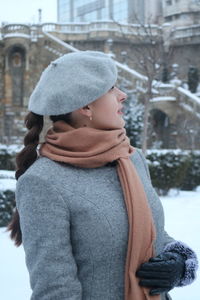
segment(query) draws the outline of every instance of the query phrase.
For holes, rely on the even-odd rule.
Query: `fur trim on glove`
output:
[[[185,286],[191,284],[196,278],[196,272],[198,268],[198,260],[196,255],[194,251],[184,243],[179,241],[174,241],[176,242],[172,242],[166,245],[164,249],[164,252],[175,252],[182,255],[186,260],[185,261],[185,271],[184,275],[181,279],[177,287]]]

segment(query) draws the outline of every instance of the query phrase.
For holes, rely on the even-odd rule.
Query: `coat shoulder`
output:
[[[19,181],[26,178],[35,177],[39,178],[44,181],[49,182],[55,182],[56,184],[56,180],[63,176],[64,173],[66,177],[66,175],[69,174],[69,180],[72,173],[72,169],[75,173],[76,169],[66,163],[62,163],[54,161],[46,157],[38,157],[38,159],[26,170],[24,174],[20,176]]]

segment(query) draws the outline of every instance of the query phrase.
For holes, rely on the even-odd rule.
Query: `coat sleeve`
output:
[[[165,252],[172,251],[181,254],[185,259],[185,271],[183,276],[177,286],[184,286],[192,283],[196,278],[196,274],[198,267],[198,261],[196,253],[186,244],[181,241],[178,241],[169,236],[167,232],[164,229],[163,236],[164,245],[163,252]],[[140,149],[137,149],[140,156],[143,162],[148,177],[151,183],[151,179],[149,169],[145,158]],[[155,190],[151,184],[155,197],[160,201],[158,196]]]
[[[56,189],[44,180],[36,176],[23,174],[19,179],[17,183],[16,196],[16,204],[20,218],[20,225],[22,233],[22,241],[25,253],[26,264],[29,274],[31,287],[32,291],[31,300],[53,300],[57,299],[62,300],[82,300],[82,287],[77,275],[77,266],[72,251],[72,246],[70,240],[70,213],[68,207],[59,193]]]

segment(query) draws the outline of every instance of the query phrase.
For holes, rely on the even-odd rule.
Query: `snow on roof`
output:
[[[155,97],[150,100],[150,102],[154,102],[165,101],[176,101],[176,97],[168,96],[161,96],[159,97]]]

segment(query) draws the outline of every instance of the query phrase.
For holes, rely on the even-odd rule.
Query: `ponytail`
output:
[[[28,130],[29,130],[27,134],[25,135],[24,140],[24,148],[17,154],[16,159],[16,163],[17,169],[15,173],[15,176],[16,180],[34,163],[38,156],[37,151],[37,147],[39,143],[39,136],[43,128],[43,116],[36,114],[32,112],[30,112],[26,115],[25,120],[25,125]],[[19,214],[17,208],[15,208],[15,212],[14,212],[11,220],[7,227],[6,231],[11,231],[10,234],[10,238],[14,241],[16,246],[20,246],[22,243],[22,235],[20,227],[20,221]]]
[[[36,114],[30,111],[25,118],[25,126],[30,131],[25,135],[24,140],[24,148],[17,154],[16,159],[16,163],[17,169],[15,175],[16,180],[35,162],[38,156],[37,151],[37,147],[39,143],[39,136],[43,128],[44,121],[43,116]],[[22,243],[22,235],[20,227],[20,220],[19,213],[16,207],[11,220],[7,227],[6,231],[10,231],[10,237],[14,242],[16,246],[20,246]],[[65,121],[66,123],[70,123],[71,119],[71,113],[60,115],[53,115],[49,117],[51,121],[55,122],[61,120]]]

